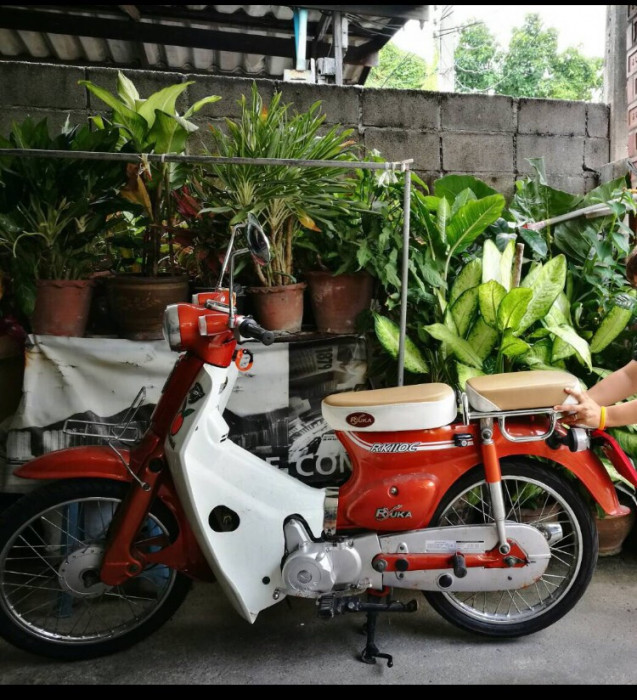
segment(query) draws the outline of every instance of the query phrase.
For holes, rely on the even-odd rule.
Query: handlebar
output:
[[[263,345],[268,346],[272,345],[275,341],[275,334],[271,331],[264,329],[260,326],[252,318],[245,318],[239,325],[239,331],[243,337],[250,338],[260,341]]]

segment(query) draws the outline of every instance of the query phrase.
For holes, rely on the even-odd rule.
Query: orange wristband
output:
[[[604,430],[606,423],[607,414],[607,410],[605,406],[602,406],[600,410],[600,421],[598,429],[600,430]]]

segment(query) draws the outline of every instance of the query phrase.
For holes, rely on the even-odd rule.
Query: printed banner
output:
[[[27,348],[22,402],[16,414],[5,421],[0,430],[0,442],[5,452],[0,457],[0,490],[8,493],[26,490],[28,483],[12,475],[16,467],[40,455],[65,447],[92,444],[134,444],[143,434],[178,354],[170,351],[165,341],[143,342],[109,339],[33,336]],[[255,362],[240,374],[224,415],[230,429],[230,438],[242,447],[309,484],[319,486],[340,483],[349,475],[349,464],[342,446],[322,418],[320,401],[328,394],[365,388],[367,379],[366,349],[364,339],[351,336],[280,343],[268,347],[247,343]]]

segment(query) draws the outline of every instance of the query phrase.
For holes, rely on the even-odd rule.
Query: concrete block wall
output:
[[[452,173],[475,175],[508,197],[514,191],[514,182],[532,172],[528,159],[544,157],[549,184],[575,194],[585,193],[600,183],[600,171],[610,162],[610,108],[605,104],[397,90],[384,90],[353,87],[321,86],[258,80],[259,91],[267,102],[276,89],[283,93],[283,102],[302,112],[319,100],[328,125],[338,124],[351,129],[365,151],[378,150],[386,161],[413,159],[412,169],[430,184],[437,178]],[[0,134],[6,136],[13,121],[30,115],[35,119],[47,117],[52,128],[57,128],[69,117],[75,123],[81,123],[91,115],[108,112],[104,104],[78,84],[79,80],[87,79],[111,91],[116,90],[117,68],[81,67],[8,61],[0,63],[0,93],[3,107],[0,111]],[[191,152],[202,153],[207,144],[207,127],[211,124],[222,125],[225,117],[235,118],[240,114],[238,102],[243,95],[250,99],[251,79],[155,71],[125,70],[144,98],[162,87],[179,82],[194,81],[182,97],[181,106],[189,105],[207,95],[220,95],[222,100],[205,108],[194,118],[200,128],[191,142]]]

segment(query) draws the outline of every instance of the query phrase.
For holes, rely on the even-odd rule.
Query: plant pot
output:
[[[35,308],[31,320],[31,328],[33,333],[37,335],[68,336],[83,337],[85,333],[90,309],[94,285],[94,280],[38,280]]]
[[[611,556],[619,554],[622,550],[624,542],[630,533],[634,524],[635,518],[635,511],[627,506],[623,506],[626,512],[622,515],[613,516],[597,517],[596,521],[598,533],[599,547],[599,557]]]
[[[258,323],[267,330],[297,333],[301,331],[303,318],[304,304],[304,293],[307,286],[306,282],[273,287],[251,287],[246,290],[252,301]]]
[[[343,334],[352,334],[356,332],[356,319],[361,312],[370,308],[373,292],[373,277],[365,272],[337,275],[319,271],[306,272],[309,290],[311,305],[318,331],[322,333]]]
[[[188,279],[186,275],[179,276],[161,275],[157,277],[145,277],[138,275],[119,275],[107,280],[107,289],[110,312],[117,326],[120,336],[125,339],[141,341],[163,340],[163,329],[164,311],[168,305],[187,302],[189,291]]]

